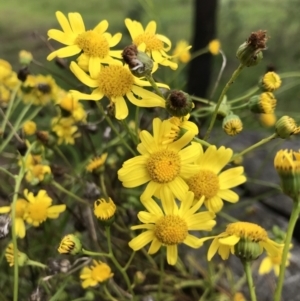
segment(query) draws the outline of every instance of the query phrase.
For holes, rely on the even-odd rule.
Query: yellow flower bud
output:
[[[82,248],[82,245],[80,240],[77,236],[73,234],[68,234],[70,235],[66,235],[61,241],[58,251],[61,254],[70,254],[75,255],[81,252]]]
[[[230,114],[223,119],[223,124],[222,126],[226,134],[230,136],[234,136],[238,134],[242,131],[243,127],[242,121],[241,120],[238,116],[234,114]]]
[[[265,91],[272,92],[276,90],[280,87],[282,82],[278,74],[274,72],[267,72],[262,78],[260,82],[260,85]]]
[[[300,133],[300,127],[298,126],[297,125],[294,119],[288,116],[283,116],[276,122],[275,127],[275,129],[278,136],[283,139],[290,137],[291,135],[298,134]]]

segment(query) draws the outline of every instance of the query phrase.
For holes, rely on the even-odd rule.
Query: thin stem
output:
[[[145,77],[149,82],[158,95],[164,99],[164,97],[162,93],[158,87],[152,76],[153,75],[146,75]]]
[[[105,227],[107,240],[108,248],[111,260],[122,275],[125,281],[129,292],[130,292],[133,298],[134,294],[134,293],[128,276],[126,272],[119,263],[115,257],[112,248],[110,231],[110,227]]]
[[[217,104],[211,120],[209,126],[209,127],[203,139],[206,140],[209,138],[210,134],[215,122],[217,116],[218,110],[221,104],[223,99],[227,92],[230,87],[234,82],[244,67],[244,65],[240,64],[236,70],[235,70],[230,79],[227,83],[223,89],[217,102]]]
[[[192,60],[204,54],[209,52],[208,48],[206,47],[201,49],[200,49],[193,53],[192,52],[191,59]]]
[[[251,300],[252,301],[257,301],[255,290],[255,287],[253,282],[252,273],[249,261],[244,261],[243,264],[244,269],[246,276],[247,281],[250,294]]]
[[[126,130],[130,136],[132,141],[133,141],[133,143],[137,144],[137,137],[133,134],[128,125],[126,121],[127,120],[122,120],[122,123]]]
[[[232,110],[235,110],[243,108],[247,106],[248,106],[248,102],[247,102],[243,104],[235,107],[231,107]]]
[[[210,95],[210,100],[213,97],[215,92],[217,88],[223,73],[226,66],[227,60],[225,55],[223,51],[221,50],[220,49],[220,53],[222,57],[222,64],[216,81],[212,91]]]
[[[107,257],[111,257],[110,254],[97,252],[90,251],[83,248],[81,249],[83,250],[81,250],[84,255],[93,256],[100,256]]]
[[[231,216],[223,211],[219,211],[217,215],[222,217],[228,221],[231,222],[236,222],[239,220]]]
[[[290,245],[295,226],[299,216],[300,210],[300,197],[297,198],[299,199],[294,200],[292,212],[290,218],[287,232],[281,260],[280,273],[278,279],[277,286],[275,292],[274,301],[280,301],[281,297],[284,279],[286,267],[286,263],[288,255],[288,252],[290,248]]]
[[[255,87],[251,89],[250,88],[249,92],[241,96],[234,99],[230,100],[227,101],[228,104],[232,104],[240,101],[250,97],[251,96],[258,91],[259,91],[259,87]]]
[[[0,165],[0,171],[1,171],[14,179],[15,179],[15,176],[7,170],[4,168],[3,169]]]
[[[98,108],[103,115],[105,119],[108,123],[111,128],[114,132],[119,138],[120,140],[124,145],[134,156],[136,155],[134,151],[132,149],[127,143],[116,128],[112,122],[110,118],[105,112],[102,106],[99,102],[96,102]]]
[[[39,267],[45,269],[47,268],[47,265],[43,264],[39,262],[28,259],[26,264],[29,265]]]
[[[7,124],[11,130],[14,134],[15,138],[21,143],[23,143],[23,141],[20,137],[15,131],[14,127],[13,126],[10,122],[10,121],[5,119],[6,117],[6,116],[3,110],[2,109],[1,107],[0,109],[0,113],[4,119],[5,120],[7,121]]]
[[[126,271],[130,265],[136,253],[137,252],[133,251],[128,261],[124,267],[124,269],[123,267],[124,271]]]
[[[158,290],[158,300],[161,300],[162,289],[163,285],[164,271],[164,254],[165,256],[163,249],[162,252],[160,254],[160,272],[159,274],[160,276]]]
[[[102,172],[100,175],[100,184],[102,192],[105,198],[108,198],[108,196],[106,188],[104,175]]]
[[[196,101],[209,105],[213,106],[214,104],[215,106],[215,103],[209,100],[203,98],[197,97],[193,95],[190,96],[192,100]]]
[[[113,297],[110,293],[109,290],[108,290],[106,285],[104,285],[104,291],[105,293],[109,299],[110,300],[115,301],[119,301]]]
[[[202,140],[198,138],[194,137],[193,140],[200,144],[204,146],[209,147],[211,144],[206,141]]]
[[[231,159],[230,162],[234,161],[237,157],[242,156],[256,148],[274,139],[278,137],[276,133],[275,133],[270,136],[266,138],[265,138],[242,151],[242,152],[239,153],[234,155]]]
[[[74,194],[70,191],[66,189],[58,183],[54,181],[52,181],[51,184],[59,190],[70,196],[72,198],[86,205],[88,205],[90,204],[86,201],[82,199],[76,195]]]

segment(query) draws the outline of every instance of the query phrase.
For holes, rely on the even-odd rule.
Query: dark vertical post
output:
[[[192,45],[192,53],[207,46],[210,41],[216,38],[216,22],[217,0],[194,0],[194,33]],[[188,92],[193,95],[201,97],[206,97],[207,95],[208,89],[210,82],[211,73],[212,57],[210,53],[207,53],[193,60],[189,67],[188,80]]]

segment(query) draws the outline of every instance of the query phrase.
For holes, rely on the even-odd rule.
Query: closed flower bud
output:
[[[277,152],[277,153],[274,159],[274,165],[277,172],[280,177],[282,189],[284,193],[292,198],[293,200],[298,201],[300,194],[300,152],[296,152],[291,150],[290,151],[286,150],[281,150]]]
[[[300,133],[300,127],[298,126],[297,125],[294,119],[288,116],[283,116],[276,122],[275,127],[275,129],[278,136],[283,139],[290,137],[291,135],[298,134]]]
[[[140,271],[137,271],[134,276],[134,283],[137,284],[141,284],[145,281],[146,277],[144,273]]]
[[[238,115],[232,114],[230,114],[224,118],[223,121],[222,127],[226,134],[230,136],[234,136],[238,134],[242,131],[243,127],[243,125],[241,120]]]
[[[247,38],[246,42],[239,46],[236,55],[242,65],[249,67],[257,65],[260,62],[263,57],[262,50],[266,50],[266,43],[267,39],[266,32],[267,31],[259,30],[256,32],[252,32],[248,39]]]
[[[277,101],[274,96],[273,93],[269,92],[265,92],[258,95],[252,96],[249,101],[248,105],[251,111],[255,113],[258,113],[269,114],[273,113],[276,106]]]
[[[238,257],[243,261],[252,261],[256,259],[261,255],[262,251],[261,247],[258,242],[253,241],[246,239],[241,239],[234,247],[234,254]]]
[[[73,234],[68,234],[70,235],[66,235],[61,241],[58,251],[61,254],[70,254],[75,255],[81,252],[82,248],[82,245],[80,240],[77,236]]]
[[[42,144],[50,147],[55,146],[55,145],[57,141],[55,137],[51,134],[48,133],[50,132],[44,131],[37,131],[36,134],[37,138]]]
[[[94,204],[94,214],[101,223],[105,226],[109,226],[114,222],[115,218],[116,206],[114,202],[113,202],[111,198],[109,198],[107,202],[105,199],[98,199]]]
[[[20,64],[28,66],[31,62],[33,59],[33,57],[31,53],[27,51],[23,50],[22,49],[19,53],[19,60]]]
[[[35,134],[37,128],[36,123],[30,120],[29,120],[25,122],[23,126],[23,130],[25,134],[25,135],[29,136]]]
[[[122,53],[122,56],[126,64],[128,64],[132,74],[137,77],[143,77],[147,75],[151,75],[152,70],[153,66],[153,62],[151,58],[144,52],[142,52],[138,50],[136,45],[132,44],[132,45],[125,47]]]
[[[182,117],[190,113],[191,111],[194,107],[194,105],[190,96],[186,93],[182,91],[178,90],[172,90],[168,92],[167,91],[166,100],[166,108],[169,113],[173,116],[180,117]]]
[[[11,268],[14,264],[15,259],[14,258],[14,250],[13,245],[11,242],[7,247],[5,251],[5,255],[6,259],[9,264],[9,265]],[[24,253],[17,250],[17,263],[19,267],[25,266],[29,260],[27,255]]]
[[[259,86],[264,90],[268,92],[272,92],[276,90],[280,87],[282,82],[278,74],[274,72],[267,72],[262,78],[259,83]]]

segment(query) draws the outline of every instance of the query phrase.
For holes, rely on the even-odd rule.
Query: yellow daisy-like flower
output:
[[[98,219],[103,220],[107,220],[111,219],[114,215],[116,211],[116,206],[114,202],[113,202],[111,198],[107,201],[104,199],[98,199],[94,204],[94,214]]]
[[[100,261],[93,260],[93,264],[89,267],[84,267],[81,272],[80,275],[80,279],[82,279],[83,280],[82,285],[83,288],[92,287],[96,286],[98,283],[102,283],[113,277],[114,274],[112,273],[110,268],[107,264]]]
[[[37,127],[36,123],[34,121],[28,120],[23,124],[23,130],[25,134],[25,135],[29,136],[35,134]]]
[[[188,45],[187,41],[183,40],[179,40],[181,41],[177,42],[176,46],[173,52],[173,54],[175,58],[176,59],[183,63],[187,63],[189,62],[191,58],[191,54],[189,50],[190,50],[191,46]]]
[[[219,40],[217,39],[212,40],[208,45],[208,48],[209,52],[213,55],[218,55],[220,52],[221,44]]]
[[[86,166],[86,170],[89,172],[91,172],[95,171],[103,166],[104,166],[105,163],[108,155],[108,153],[104,153],[100,156],[98,156],[90,160],[89,164]]]
[[[276,90],[280,87],[282,82],[279,75],[277,73],[273,72],[267,72],[263,77],[261,83],[263,87],[266,91],[272,92]]]
[[[176,117],[174,116],[169,119],[173,126],[172,125],[172,130],[170,133],[170,142],[174,141],[175,140],[186,131],[190,131],[190,132],[194,133],[194,136],[198,135],[199,131],[198,127],[194,122],[188,121],[190,114],[185,115],[187,116],[181,117]]]
[[[68,234],[70,235],[67,235],[62,239],[58,248],[58,252],[61,254],[70,254],[75,255],[79,253],[82,249],[82,245],[81,242],[77,236],[73,234]]]
[[[78,129],[73,118],[69,117],[64,118],[58,117],[54,117],[56,118],[53,118],[51,123],[52,125],[52,130],[58,137],[58,144],[62,144],[63,143],[68,144],[72,144],[72,146],[75,142],[75,138],[79,137],[81,133],[76,133]]]
[[[204,203],[207,209],[213,212],[219,212],[223,206],[223,200],[227,201],[231,203],[235,203],[239,200],[239,196],[230,189],[245,182],[246,178],[243,174],[244,168],[240,166],[228,169],[222,172],[221,171],[229,162],[234,152],[229,148],[222,146],[217,150],[216,146],[210,145],[204,153],[202,146],[200,146],[201,152],[195,163],[197,167],[197,173],[186,180],[190,190],[195,193],[195,200],[199,200],[202,196],[206,197]]]
[[[67,112],[73,117],[76,122],[81,121],[85,121],[87,115],[82,104],[76,98],[75,99],[71,93],[66,93],[64,90],[60,91],[57,103],[60,107],[62,109],[66,112]]]
[[[275,114],[274,113],[272,114],[260,114],[259,117],[260,122],[263,126],[267,127],[271,127],[275,125],[277,118]]]
[[[49,75],[46,76],[42,75],[28,75],[20,90],[20,95],[26,104],[31,102],[35,105],[39,105],[43,106],[56,99],[58,91],[58,87],[54,79]]]
[[[274,256],[267,255],[261,262],[258,272],[261,275],[267,274],[271,272],[273,270],[276,276],[278,277],[279,275],[281,262],[282,260],[282,251],[280,255]],[[286,266],[289,266],[290,263],[289,260],[291,257],[291,253],[288,253],[288,257],[286,262]]]
[[[9,264],[9,265],[11,268],[14,264],[14,252],[13,243],[10,243],[7,247],[5,251],[5,255],[6,259]],[[27,255],[24,253],[17,250],[17,260],[18,266],[23,266],[27,263],[28,259]]]
[[[48,33],[49,38],[57,41],[67,46],[53,52],[47,57],[48,60],[52,60],[56,57],[62,58],[72,56],[83,52],[83,54],[88,60],[88,70],[91,76],[96,76],[99,72],[101,68],[101,64],[110,64],[115,62],[114,58],[121,58],[121,51],[113,51],[109,49],[115,46],[121,41],[122,34],[118,33],[113,36],[109,33],[106,32],[109,24],[106,19],[102,21],[92,30],[86,30],[82,17],[79,13],[69,13],[68,18],[61,12],[57,10],[56,15],[57,19],[62,29],[62,31],[54,29],[49,30]]]
[[[115,117],[120,120],[125,119],[128,115],[128,108],[125,99],[125,97],[132,103],[137,106],[144,107],[165,107],[165,100],[154,93],[147,90],[142,87],[151,85],[149,82],[138,78],[132,75],[127,65],[123,66],[117,65],[111,65],[103,67],[96,77],[88,76],[75,62],[71,62],[70,68],[77,78],[86,85],[92,88],[95,88],[91,94],[87,94],[72,90],[71,92],[75,98],[86,100],[94,100],[96,101],[101,99],[105,96],[108,97],[111,102],[114,103],[116,112]],[[161,86],[168,87],[165,85],[159,85]]]
[[[132,43],[136,45],[140,51],[144,51],[153,59],[154,63],[159,64],[170,67],[171,69],[176,70],[178,66],[177,63],[171,61],[172,57],[166,53],[171,49],[171,41],[165,36],[156,33],[156,22],[154,21],[149,22],[145,29],[140,22],[134,21],[128,18],[125,19],[125,24],[130,34],[132,39]]]
[[[27,182],[33,184],[31,185],[36,185],[44,180],[46,175],[51,175],[51,170],[50,166],[46,165],[38,164],[30,167],[26,173],[26,174],[25,178]]]
[[[25,198],[27,199],[29,203],[27,207],[25,212],[24,217],[27,223],[31,224],[36,227],[38,226],[48,218],[55,219],[59,217],[59,214],[65,211],[66,207],[64,204],[60,205],[51,206],[52,204],[52,199],[50,198],[45,190],[40,190],[36,196],[31,192],[26,189],[25,188],[24,193]]]
[[[278,256],[282,250],[283,244],[279,244],[269,238],[267,233],[265,229],[256,224],[247,222],[236,222],[228,225],[225,231],[220,234],[216,236],[209,237],[203,238],[199,238],[200,242],[203,242],[209,239],[213,239],[213,241],[209,248],[207,256],[209,262],[218,251],[218,253],[224,261],[229,258],[230,253],[240,257],[246,255],[240,252],[241,248],[238,246],[242,246],[245,252],[249,256],[253,259],[257,258],[265,249],[270,256]],[[239,248],[239,252],[236,252],[236,248]],[[249,248],[247,248],[247,244],[249,244]],[[256,248],[253,247],[256,245]]]
[[[148,212],[144,211],[139,212],[138,217],[140,221],[145,224],[131,227],[132,230],[141,229],[145,229],[147,230],[136,237],[129,242],[129,246],[136,251],[142,248],[150,242],[151,242],[148,252],[150,254],[154,254],[159,250],[161,246],[166,246],[167,250],[167,260],[170,265],[175,265],[178,258],[178,245],[183,243],[193,248],[197,248],[201,246],[197,237],[189,234],[189,231],[202,230],[208,231],[212,229],[216,223],[214,220],[215,214],[207,211],[196,213],[203,203],[203,198],[201,199],[193,205],[194,196],[192,192],[187,192],[181,202],[179,208],[177,205],[174,198],[171,196],[163,196],[162,201],[162,210],[160,207],[153,199],[141,200]]]
[[[188,190],[188,186],[183,178],[189,178],[197,172],[197,166],[192,163],[199,157],[201,148],[198,143],[194,143],[186,148],[185,146],[190,143],[194,136],[194,132],[188,131],[176,141],[170,143],[166,142],[166,137],[168,137],[172,127],[172,123],[168,120],[162,121],[158,118],[153,119],[153,136],[147,131],[141,131],[140,136],[141,142],[137,148],[140,155],[126,161],[118,172],[118,176],[124,187],[131,188],[139,186],[148,183],[145,190],[141,196],[141,199],[148,199],[155,195],[160,197],[160,193],[169,195],[170,193],[174,195],[179,199],[183,199]]]
[[[20,238],[24,238],[26,234],[26,228],[24,220],[24,216],[27,209],[28,203],[26,200],[22,199],[17,199],[16,204],[15,218],[11,221],[15,223],[15,227],[16,235]],[[10,206],[6,206],[0,207],[0,214],[2,214],[11,213],[12,209],[12,205]]]

